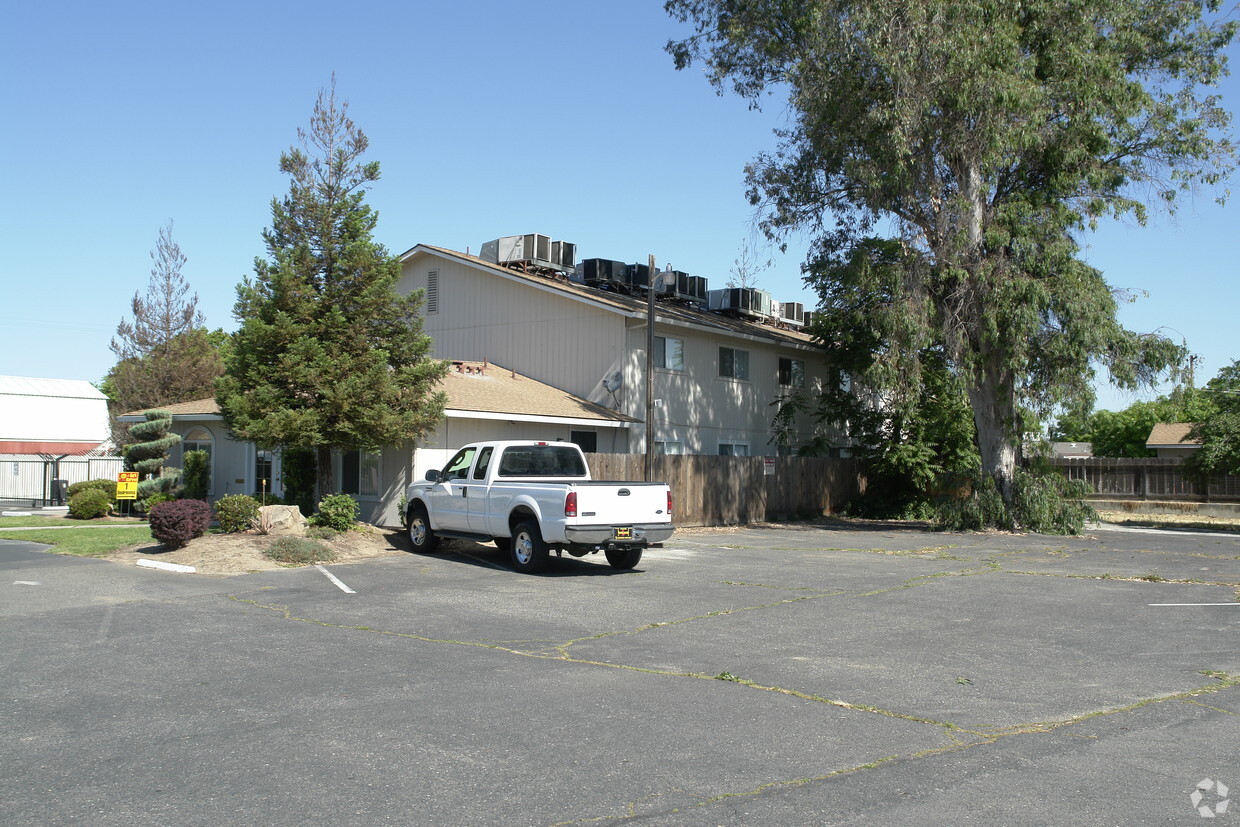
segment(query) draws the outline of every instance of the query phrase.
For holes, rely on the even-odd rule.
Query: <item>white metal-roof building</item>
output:
[[[0,376],[0,455],[24,455],[57,456],[86,454],[107,441],[110,435],[106,396],[88,381]]]

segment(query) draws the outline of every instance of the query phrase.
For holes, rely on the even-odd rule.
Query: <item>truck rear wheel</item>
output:
[[[510,545],[510,554],[514,570],[523,573],[536,573],[544,568],[548,558],[548,549],[536,522],[527,520],[517,524],[513,532]]]
[[[605,551],[606,557],[611,567],[620,570],[626,570],[634,568],[640,561],[642,556],[642,548],[630,548],[628,549],[609,549]]]
[[[409,508],[407,520],[408,536],[414,551],[421,553],[431,553],[437,550],[440,539],[430,527],[428,516],[424,507],[418,503]]]

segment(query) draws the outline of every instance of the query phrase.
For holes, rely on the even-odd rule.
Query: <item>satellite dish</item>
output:
[[[608,392],[613,393],[621,388],[623,384],[623,373],[619,370],[614,370],[606,375],[602,381],[603,386]]]

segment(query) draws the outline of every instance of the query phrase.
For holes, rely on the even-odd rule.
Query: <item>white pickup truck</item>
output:
[[[545,567],[550,551],[578,556],[603,551],[612,568],[631,569],[639,563],[644,548],[659,544],[673,533],[671,491],[666,483],[592,481],[583,453],[576,444],[563,442],[500,441],[469,444],[458,451],[442,470],[428,470],[426,480],[408,485],[405,521],[414,551],[433,552],[442,537],[495,542],[500,549],[509,551],[513,567],[523,573],[534,573]]]

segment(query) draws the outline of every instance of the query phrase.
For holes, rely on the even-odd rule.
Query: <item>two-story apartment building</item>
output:
[[[775,455],[781,449],[771,440],[775,400],[797,391],[811,392],[839,376],[826,365],[821,349],[801,330],[710,311],[692,303],[656,302],[655,327],[654,418],[647,428],[645,389],[648,302],[645,298],[597,288],[566,278],[527,273],[468,254],[429,245],[419,245],[404,253],[399,292],[425,290],[424,321],[438,357],[497,361],[536,379],[641,421],[628,429],[592,435],[586,431],[573,435],[588,450],[641,453],[651,437],[660,453]],[[786,452],[809,437],[816,426],[806,417]]]

